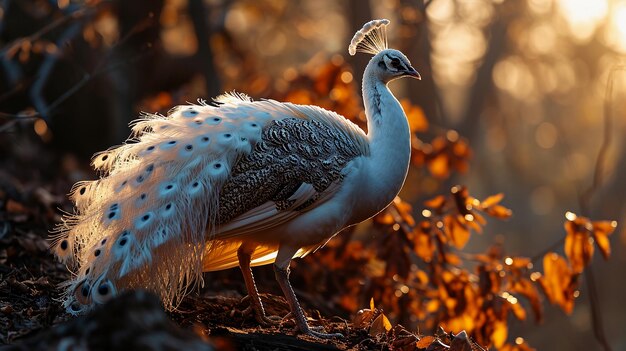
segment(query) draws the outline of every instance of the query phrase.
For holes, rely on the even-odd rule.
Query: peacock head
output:
[[[350,44],[349,49],[350,55],[355,55],[357,51],[374,55],[367,68],[370,73],[375,75],[381,79],[384,83],[403,77],[409,77],[421,79],[420,75],[411,65],[407,57],[401,52],[397,50],[388,48],[387,42],[386,27],[391,21],[385,19],[368,21],[360,30],[356,32]]]

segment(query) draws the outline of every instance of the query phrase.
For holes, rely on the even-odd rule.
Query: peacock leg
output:
[[[286,259],[281,260],[281,256],[285,256],[284,253],[290,250],[283,250],[282,246],[276,261],[274,264],[274,269],[276,278],[283,292],[291,310],[291,314],[295,320],[297,328],[303,333],[306,334],[321,338],[343,337],[343,335],[339,333],[325,333],[316,331],[309,327],[304,314],[300,306],[294,291],[289,281],[289,274],[290,272],[289,265],[295,251]]]
[[[239,265],[242,271],[248,295],[242,299],[242,302],[248,300],[251,306],[242,312],[245,314],[251,312],[255,314],[255,319],[263,326],[268,326],[278,324],[282,318],[275,316],[267,317],[256,286],[251,268],[251,255],[255,248],[244,244],[242,244],[237,252],[239,261]]]

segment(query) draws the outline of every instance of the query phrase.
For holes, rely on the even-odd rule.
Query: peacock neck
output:
[[[406,116],[400,104],[390,91],[385,83],[380,79],[366,70],[363,81],[363,95],[368,125],[368,138],[370,145],[370,154],[366,171],[366,185],[368,189],[369,200],[366,202],[371,202],[368,206],[375,213],[385,208],[395,197],[402,187],[408,171],[411,147],[410,142],[410,130]]]

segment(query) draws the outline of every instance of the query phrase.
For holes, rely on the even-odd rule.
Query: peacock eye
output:
[[[401,68],[401,64],[399,59],[395,58],[391,60],[391,64],[393,68],[399,69]]]

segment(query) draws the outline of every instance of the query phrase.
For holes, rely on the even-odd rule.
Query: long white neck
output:
[[[410,128],[405,114],[400,104],[390,91],[385,83],[375,75],[372,68],[373,62],[369,63],[364,75],[362,88],[364,102],[368,125],[368,137],[370,145],[370,156],[365,168],[365,183],[367,195],[362,199],[365,203],[366,211],[373,211],[372,215],[384,209],[395,197],[402,187],[408,171],[411,147],[410,140]]]

